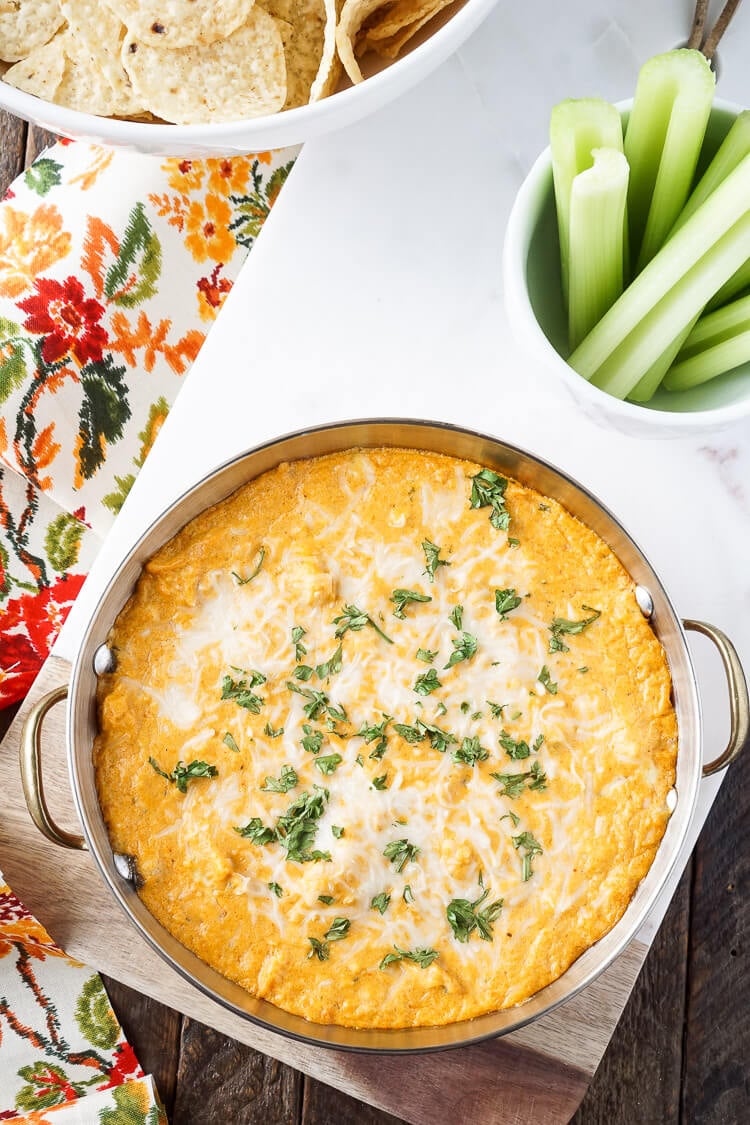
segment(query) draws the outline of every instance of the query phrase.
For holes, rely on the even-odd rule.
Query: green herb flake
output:
[[[337,753],[333,753],[328,755],[316,757],[314,761],[316,766],[323,775],[330,775],[335,771],[343,759],[341,755]]]
[[[577,635],[581,633],[601,616],[601,611],[594,609],[590,606],[583,604],[582,609],[589,612],[591,616],[578,620],[569,620],[559,617],[555,617],[549,627],[551,635],[549,643],[549,653],[568,652],[569,648],[561,639],[563,635]]]
[[[333,623],[337,626],[335,632],[337,638],[343,637],[347,631],[359,631],[369,624],[387,643],[392,644],[393,640],[383,632],[370,615],[352,604],[346,604],[341,614],[333,619]]]
[[[318,895],[318,901],[325,905],[329,905],[333,904],[335,900],[333,896],[325,894]]]
[[[411,725],[398,723],[394,723],[393,728],[400,737],[410,744],[414,744],[422,740],[424,736],[423,730],[419,724]]]
[[[268,737],[274,739],[281,737],[284,733],[285,729],[284,726],[277,728],[273,727],[270,722],[267,722],[264,727],[264,734]]]
[[[324,692],[309,688],[303,688],[292,681],[286,681],[287,689],[304,697],[307,701],[303,709],[306,716],[314,721],[326,713],[336,720],[347,721],[346,713],[343,707],[332,704],[327,694]]]
[[[345,833],[345,829],[342,827],[336,825],[332,825],[331,830],[334,838],[339,839],[343,837]]]
[[[363,723],[356,735],[362,737],[367,745],[376,742],[376,744],[370,753],[369,758],[375,760],[381,760],[387,749],[387,743],[386,728],[391,720],[392,716],[384,714],[383,719],[380,724],[371,724]]]
[[[454,638],[452,642],[454,650],[447,663],[444,667],[446,670],[453,667],[460,662],[471,659],[476,653],[478,645],[477,637],[469,633],[464,631],[459,638]]]
[[[282,765],[280,777],[277,779],[267,775],[261,788],[265,792],[286,793],[298,784],[298,777],[296,772],[291,766]]]
[[[550,506],[546,504],[542,503],[540,503],[538,507],[540,511],[545,511],[545,512],[550,510]]]
[[[382,892],[381,893],[373,897],[370,904],[371,909],[377,910],[382,915],[384,915],[391,899],[390,893]]]
[[[310,724],[305,723],[302,728],[304,737],[301,740],[301,744],[304,750],[315,755],[319,754],[323,743],[323,732],[313,729]]]
[[[492,510],[490,514],[490,523],[495,529],[507,531],[510,524],[510,515],[506,507],[504,497],[508,485],[508,481],[493,471],[485,468],[471,478],[472,484],[470,499],[471,508],[477,509],[489,506]]]
[[[295,650],[295,661],[300,663],[307,653],[307,647],[302,643],[302,639],[306,634],[306,630],[300,626],[293,626],[291,633],[291,637]]]
[[[534,856],[543,854],[543,849],[530,831],[525,831],[519,835],[512,837],[513,846],[518,850],[522,850],[522,879],[524,882],[529,880],[533,874],[532,863]]]
[[[402,588],[398,588],[393,590],[390,600],[395,606],[393,613],[394,616],[400,619],[404,619],[406,615],[405,610],[410,603],[426,603],[432,600],[430,596],[411,590]]]
[[[489,752],[485,748],[481,746],[478,737],[469,738],[465,736],[459,748],[452,752],[452,758],[454,762],[472,767],[478,762],[486,760],[489,756]]]
[[[449,616],[452,623],[456,629],[460,631],[462,629],[463,621],[463,605],[456,605],[451,612]]]
[[[379,965],[379,969],[384,970],[391,964],[400,962],[405,960],[416,964],[421,968],[426,968],[434,962],[439,956],[438,952],[433,949],[422,948],[411,951],[404,950],[394,944],[394,952],[389,953],[384,956]]]
[[[434,543],[425,539],[422,543],[422,548],[425,556],[426,564],[425,572],[428,576],[431,582],[434,582],[437,569],[441,567],[445,567],[453,565],[450,561],[440,558],[440,554],[441,548]]]
[[[483,713],[480,711],[474,711],[471,716],[472,721],[478,721],[483,717]]]
[[[329,790],[315,785],[312,793],[303,792],[277,821],[275,832],[277,840],[286,851],[288,860],[298,862],[306,862],[330,859],[330,853],[311,850],[317,830],[317,822],[323,814],[329,798]]]
[[[232,752],[237,753],[241,752],[234,738],[231,733],[227,731],[222,740],[223,744],[227,746]]]
[[[531,752],[528,743],[524,740],[515,740],[504,728],[499,736],[499,742],[509,757],[513,760],[521,760],[529,757]]]
[[[577,671],[582,674],[586,674],[589,670],[588,666],[583,666],[579,668],[578,667]]]
[[[419,853],[420,848],[412,844],[405,838],[389,842],[383,850],[383,855],[392,862],[397,872],[401,873],[408,862],[413,861]]]
[[[485,888],[482,894],[472,902],[467,899],[455,899],[451,901],[446,909],[446,915],[455,937],[459,942],[467,943],[473,932],[477,931],[481,939],[489,942],[493,940],[493,932],[492,925],[501,912],[504,904],[503,899],[499,899],[481,911],[477,908],[489,897],[489,888]]]
[[[320,961],[326,961],[329,957],[330,952],[328,943],[313,937],[308,938],[312,950],[307,955],[307,959],[311,959],[315,957]]]
[[[419,675],[416,680],[413,686],[414,692],[422,696],[427,696],[441,686],[441,684],[433,667],[427,672]]]
[[[495,601],[496,609],[501,621],[507,620],[507,615],[522,604],[522,598],[518,596],[515,588],[495,589]]]
[[[294,673],[295,678],[303,682],[308,682],[312,677],[314,673],[314,669],[308,665],[300,664],[295,668]]]
[[[416,655],[417,659],[427,664],[432,664],[435,660],[438,654],[438,650],[430,650],[422,648],[418,648]]]
[[[387,780],[388,774],[386,773],[377,777],[373,778],[372,784],[375,789],[379,791],[384,791],[387,787]]]
[[[283,890],[281,886],[276,882],[268,882],[267,886],[271,891],[277,898],[281,898],[283,894]]]
[[[351,924],[350,920],[344,917],[335,916],[331,925],[324,935],[326,941],[333,942],[343,940],[348,934]]]
[[[432,748],[442,753],[446,751],[449,745],[455,744],[457,740],[454,735],[433,724],[427,723],[420,720],[417,725],[423,733],[422,738],[426,735]]]
[[[436,709],[436,717],[444,716],[447,712],[447,707],[443,701],[438,701]]]
[[[360,767],[364,767],[364,759],[361,753],[360,753],[356,755],[355,761]]]
[[[511,820],[511,823],[514,828],[517,827],[520,822],[520,818],[514,811],[509,811],[499,818],[501,821],[507,818]]]
[[[235,571],[231,572],[238,586],[243,586],[251,582],[261,571],[266,554],[265,546],[261,546],[258,551],[257,556],[258,560],[255,567],[249,577],[243,578]]]
[[[509,536],[507,541],[509,548],[514,549],[520,547],[520,540],[517,538]]]
[[[463,701],[460,705],[460,709],[463,714],[468,714],[471,708],[471,703],[468,701]]]
[[[533,761],[530,770],[522,773],[506,773],[494,772],[490,775],[501,784],[499,795],[513,799],[519,798],[527,785],[529,790],[538,791],[547,788],[547,777],[538,761]]]
[[[276,837],[275,831],[271,828],[264,825],[259,817],[254,817],[243,827],[236,827],[235,832],[242,837],[251,840],[251,842],[257,845],[265,845],[275,841]]]
[[[189,782],[201,778],[214,778],[219,775],[217,767],[200,760],[194,760],[187,764],[179,761],[172,771],[168,773],[161,768],[151,755],[148,760],[153,769],[166,780],[176,785],[179,792],[185,795]]]
[[[240,669],[232,669],[240,674],[239,679],[234,679],[228,674],[224,675],[222,682],[221,700],[232,700],[239,706],[255,714],[259,714],[265,700],[253,692],[253,688],[266,682],[266,676],[257,671],[244,671]]]
[[[488,701],[487,702],[492,718],[497,719],[502,719],[503,715],[503,711],[507,704],[502,705]]]
[[[557,694],[558,688],[558,684],[551,679],[550,671],[546,665],[543,666],[537,678],[539,682],[542,684],[547,692],[552,695]]]
[[[316,666],[315,673],[319,679],[324,679],[328,678],[332,675],[337,674],[341,671],[343,663],[343,649],[341,643],[328,660]]]
[[[402,898],[405,903],[410,904],[414,903],[414,895],[411,886],[408,884],[406,884],[402,893]]]

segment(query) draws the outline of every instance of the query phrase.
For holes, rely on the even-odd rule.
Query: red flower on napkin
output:
[[[23,696],[31,686],[85,580],[85,575],[67,574],[35,593],[29,593],[8,601],[0,614],[0,637],[2,652],[0,667],[0,708]]]
[[[69,276],[63,283],[52,278],[36,278],[34,282],[36,293],[19,302],[17,307],[28,314],[23,326],[28,330],[46,336],[42,349],[42,356],[46,363],[53,363],[72,353],[82,367],[88,361],[101,362],[102,350],[108,339],[106,331],[99,322],[105,310],[97,300],[85,297],[83,286],[77,278]]]

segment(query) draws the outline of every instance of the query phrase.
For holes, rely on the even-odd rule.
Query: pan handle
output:
[[[687,619],[682,622],[686,630],[698,632],[712,641],[718,651],[725,671],[729,693],[730,715],[730,734],[728,743],[723,753],[713,761],[703,766],[703,777],[707,777],[725,768],[740,755],[750,736],[750,701],[747,681],[736,649],[727,636],[717,627],[705,622]]]
[[[88,847],[83,837],[66,831],[57,826],[51,816],[45,797],[41,765],[41,738],[43,723],[48,712],[59,702],[67,698],[68,690],[66,685],[55,688],[47,693],[36,703],[27,716],[22,729],[20,751],[20,770],[25,800],[32,819],[37,828],[47,839],[60,846],[72,849],[84,850]]]

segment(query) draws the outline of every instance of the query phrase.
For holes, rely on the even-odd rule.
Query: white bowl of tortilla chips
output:
[[[139,0],[0,0],[0,107],[61,135],[161,155],[195,156],[255,152],[297,143],[356,121],[408,89],[457,49],[492,9],[495,0]]]

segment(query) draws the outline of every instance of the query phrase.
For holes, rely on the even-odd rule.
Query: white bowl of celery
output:
[[[504,253],[505,300],[511,324],[520,337],[570,389],[590,413],[631,433],[676,434],[722,428],[750,415],[750,111],[714,99],[715,79],[709,65],[700,52],[683,49],[654,57],[641,68],[634,101],[615,106],[596,98],[564,101],[551,111],[550,147],[540,156],[518,194],[507,229]]]

